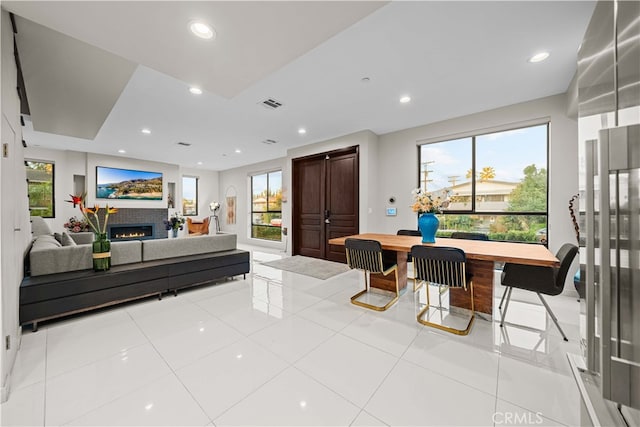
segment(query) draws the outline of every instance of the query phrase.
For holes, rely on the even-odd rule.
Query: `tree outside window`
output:
[[[456,231],[472,231],[486,233],[493,240],[540,242],[546,243],[547,237],[548,194],[547,182],[548,124],[535,126],[422,145],[420,147],[420,186],[427,191],[441,195],[449,194],[451,201],[449,208],[440,216],[441,224],[438,236],[445,237]]]
[[[33,216],[39,216],[47,218],[55,218],[54,188],[54,163],[48,162],[25,160],[28,193],[30,214]]]
[[[256,238],[277,241],[281,241],[282,211],[282,171],[274,171],[272,172],[251,176],[252,196],[252,207],[251,214],[252,222],[251,237]]]
[[[182,214],[185,216],[198,216],[198,177],[184,176],[182,178]]]

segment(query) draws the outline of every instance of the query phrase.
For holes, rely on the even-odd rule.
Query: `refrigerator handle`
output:
[[[586,174],[586,198],[585,221],[586,228],[585,232],[586,240],[585,292],[586,308],[586,327],[587,347],[586,351],[587,369],[591,372],[599,372],[597,349],[599,345],[595,324],[596,314],[596,308],[595,247],[596,242],[595,233],[595,216],[594,211],[596,210],[594,193],[595,189],[594,180],[596,176],[597,140],[585,140]]]
[[[600,130],[599,135],[599,148],[598,171],[600,188],[599,227],[600,270],[599,277],[599,311],[598,315],[600,334],[600,368],[603,396],[608,399],[611,395],[611,359],[612,354],[611,343],[611,321],[612,317],[611,308],[611,267],[610,240],[611,236],[610,227],[610,197],[609,154],[609,130]]]

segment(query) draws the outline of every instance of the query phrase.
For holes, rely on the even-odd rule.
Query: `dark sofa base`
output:
[[[164,292],[176,292],[181,289],[237,275],[244,275],[250,271],[249,253],[241,250],[226,251],[116,266],[105,272],[97,272],[87,270],[24,278],[20,287],[20,303],[19,316],[21,325],[32,324],[35,331],[38,322],[76,313],[95,309],[153,295],[161,297]]]

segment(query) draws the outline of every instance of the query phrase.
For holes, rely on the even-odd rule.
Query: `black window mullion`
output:
[[[476,214],[476,136],[472,136],[472,173],[471,180],[472,178],[471,193],[471,212]]]

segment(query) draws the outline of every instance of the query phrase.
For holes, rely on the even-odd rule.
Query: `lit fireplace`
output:
[[[133,240],[137,240],[150,239],[154,238],[154,224],[115,224],[108,227],[109,228],[108,233],[110,240],[114,241]]]

